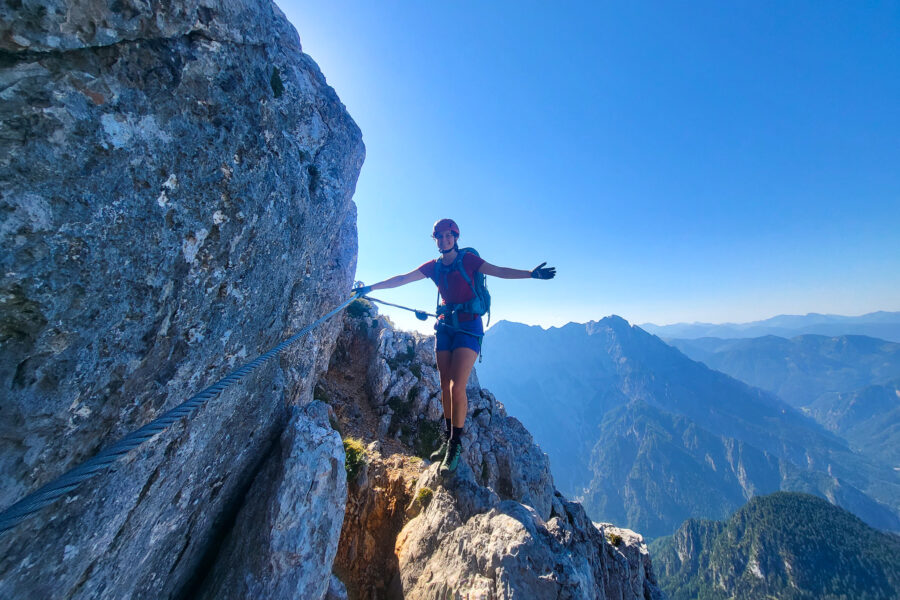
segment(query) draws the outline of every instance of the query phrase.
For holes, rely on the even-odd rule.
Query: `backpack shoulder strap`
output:
[[[454,264],[455,268],[460,272],[463,278],[473,291],[475,291],[474,285],[472,280],[466,272],[463,263],[465,254],[471,252],[477,256],[478,254],[471,248],[463,248],[458,251],[457,259],[455,259]]]

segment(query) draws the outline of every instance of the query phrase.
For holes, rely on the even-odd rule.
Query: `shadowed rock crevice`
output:
[[[273,434],[268,448],[262,455],[256,465],[252,468],[250,476],[244,486],[238,492],[234,501],[224,506],[218,524],[213,525],[211,538],[206,550],[199,559],[190,578],[176,596],[180,600],[189,600],[197,597],[199,590],[203,587],[219,556],[225,539],[233,532],[240,509],[246,504],[248,493],[254,482],[265,466],[280,450],[279,440],[284,430],[283,426]]]
[[[366,303],[359,302],[352,305],[326,374],[318,382],[314,395],[334,408],[335,425],[344,438],[359,439],[365,447],[365,461],[355,479],[349,481],[344,521],[337,555],[333,566],[334,572],[346,587],[350,598],[385,598],[389,592],[391,580],[399,580],[398,561],[393,549],[397,535],[407,520],[415,483],[424,466],[420,458],[414,455],[408,447],[394,439],[379,436],[382,418],[378,409],[371,404],[369,372],[379,350],[373,336],[380,326]]]
[[[290,417],[275,449],[251,485],[213,566],[195,597],[213,599],[322,597],[327,591],[329,566],[335,557],[343,515],[339,509],[346,496],[346,481],[342,467],[343,455],[339,437],[331,427],[328,406],[320,402],[313,402],[304,408],[292,408]]]

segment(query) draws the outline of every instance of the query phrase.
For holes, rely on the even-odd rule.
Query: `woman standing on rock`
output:
[[[485,274],[506,279],[552,279],[555,275],[555,268],[545,268],[543,263],[531,271],[495,266],[485,261],[471,248],[459,249],[457,242],[461,231],[452,219],[441,219],[434,224],[432,235],[442,256],[427,262],[407,274],[399,275],[375,284],[354,289],[361,296],[373,290],[394,288],[426,278],[432,279],[437,286],[442,301],[438,309],[435,340],[436,360],[440,375],[444,421],[444,440],[440,448],[431,456],[431,460],[442,460],[440,471],[443,476],[455,472],[463,449],[461,445],[468,405],[466,388],[469,376],[480,351],[484,332],[482,315],[489,310],[490,299],[483,284]]]

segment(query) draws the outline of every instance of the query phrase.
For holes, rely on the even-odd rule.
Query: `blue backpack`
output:
[[[474,293],[474,298],[465,303],[444,305],[441,304],[440,292],[438,292],[437,307],[437,314],[453,314],[461,312],[483,315],[488,314],[487,322],[490,322],[490,309],[491,299],[486,283],[486,275],[477,271],[471,279],[463,267],[463,259],[466,253],[470,253],[480,257],[479,253],[473,248],[463,248],[458,250],[456,259],[451,264],[445,265],[441,259],[436,260],[434,280],[436,284],[441,280],[447,288],[447,278],[449,273],[455,270],[459,272]]]

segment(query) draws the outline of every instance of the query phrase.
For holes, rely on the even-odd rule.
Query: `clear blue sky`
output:
[[[748,321],[785,313],[825,312],[851,315],[900,307],[900,2],[673,2],[282,1],[278,3],[298,30],[304,50],[315,59],[363,132],[368,154],[356,191],[360,247],[357,277],[369,283],[408,271],[436,255],[429,231],[434,220],[449,215],[461,225],[461,245],[473,245],[493,264],[529,269],[546,260],[559,269],[554,281],[488,281],[494,298],[493,317],[548,326],[618,314],[632,322]],[[433,309],[435,286],[425,281],[377,294],[387,300]],[[415,327],[415,319],[387,311],[403,328]]]

